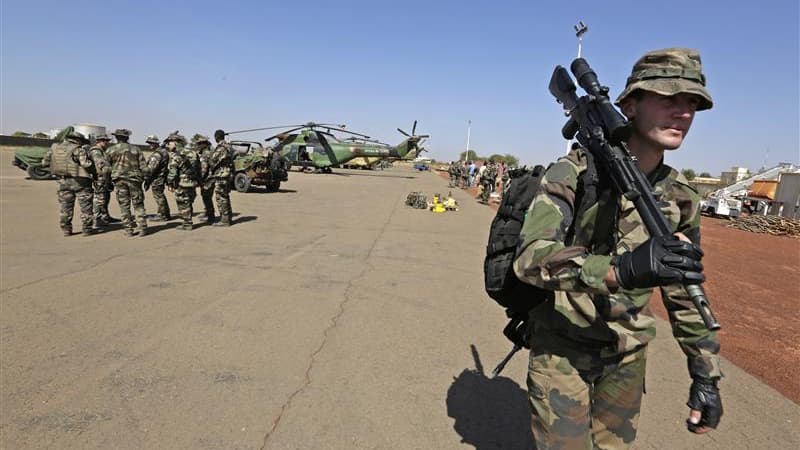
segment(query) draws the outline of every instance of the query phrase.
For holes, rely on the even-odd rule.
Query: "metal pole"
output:
[[[468,160],[470,145],[471,124],[471,120],[468,120],[468,127],[467,134],[466,149],[464,158],[464,162]]]

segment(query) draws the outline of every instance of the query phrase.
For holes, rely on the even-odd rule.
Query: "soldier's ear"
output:
[[[632,120],[636,116],[637,108],[637,100],[633,98],[629,97],[624,99],[620,106],[623,114],[625,115],[628,120]]]

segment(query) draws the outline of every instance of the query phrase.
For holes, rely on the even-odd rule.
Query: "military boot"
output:
[[[94,227],[96,228],[100,228],[108,226],[110,224],[103,217],[99,216],[94,219]]]
[[[219,221],[213,224],[213,226],[218,227],[230,227],[231,225],[231,221],[227,217],[223,216]]]
[[[184,222],[180,228],[178,228],[184,231],[192,231],[193,227],[193,226],[192,222]]]
[[[91,228],[86,228],[82,230],[82,236],[85,237],[90,236],[96,234],[96,230]]]
[[[147,227],[140,227],[138,237],[143,237],[147,235],[148,234],[148,230]]]
[[[130,228],[126,228],[125,231],[125,232],[128,237],[132,237],[135,236],[135,232],[134,229]]]
[[[62,229],[63,235],[63,236],[67,237],[72,235],[72,230],[70,229]]]

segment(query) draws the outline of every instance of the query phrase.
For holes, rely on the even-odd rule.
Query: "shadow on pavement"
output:
[[[259,218],[256,216],[240,216],[235,218],[232,222],[233,225],[237,225],[243,223],[257,220]]]
[[[462,442],[475,446],[477,450],[488,449],[535,449],[530,428],[530,413],[526,391],[510,378],[500,376],[492,379],[487,377],[476,348],[470,345],[475,364],[475,369],[465,369],[454,381],[448,390],[446,403],[448,416],[455,419],[454,429],[462,438]]]

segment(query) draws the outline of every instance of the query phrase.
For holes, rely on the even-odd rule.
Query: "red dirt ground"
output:
[[[722,327],[720,334],[723,356],[772,387],[796,403],[800,403],[800,303],[800,239],[752,233],[725,227],[726,220],[703,217],[701,223],[702,245],[705,255],[703,260],[707,281],[704,286],[714,312]],[[656,314],[666,319],[666,313],[658,293],[651,303]],[[478,189],[472,188],[470,192],[476,197]],[[448,180],[447,172],[439,175]]]

